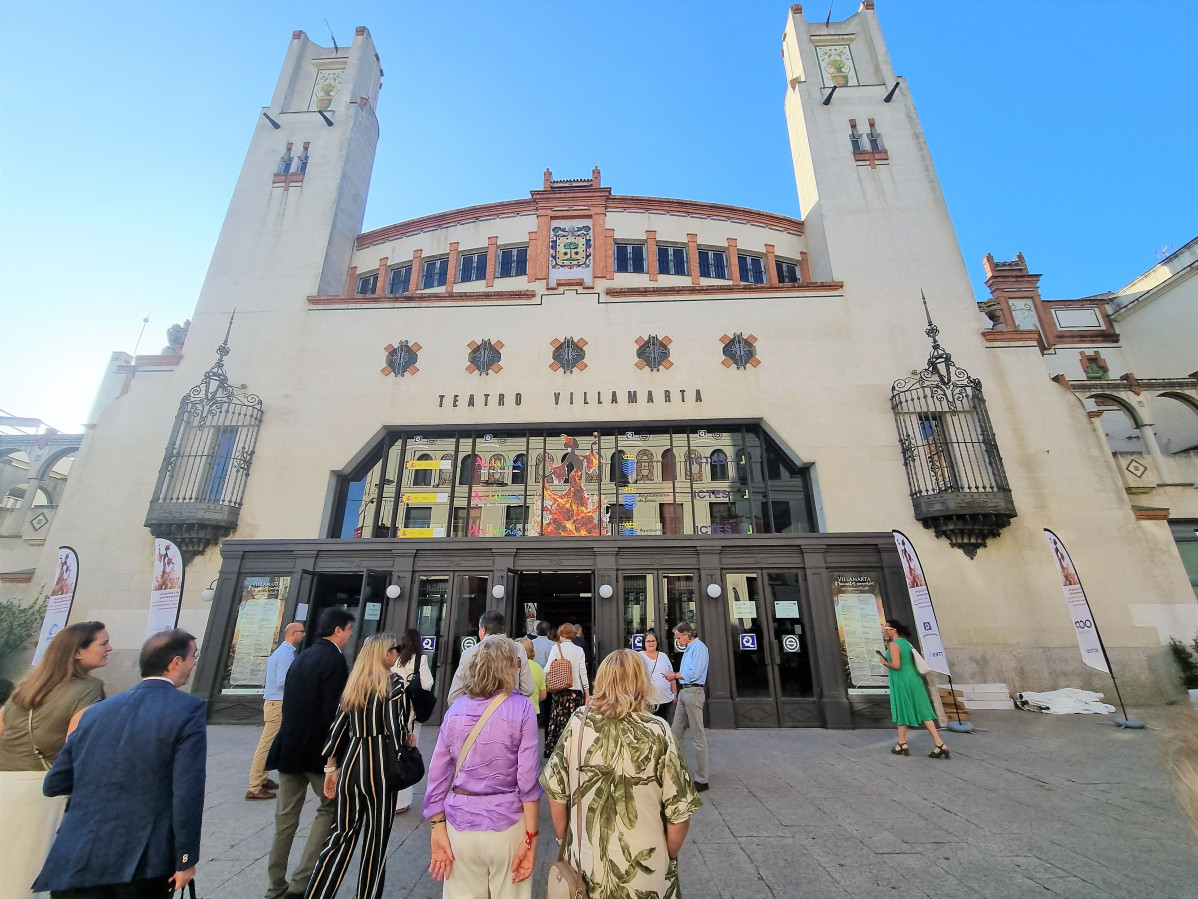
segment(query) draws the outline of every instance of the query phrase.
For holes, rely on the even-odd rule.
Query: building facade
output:
[[[515,633],[534,619],[579,622],[599,656],[689,619],[712,649],[708,705],[713,726],[857,726],[889,721],[884,672],[873,660],[882,615],[912,619],[903,568],[890,529],[902,529],[919,549],[956,679],[1030,689],[1109,686],[1082,665],[1043,527],[1067,540],[1129,699],[1158,702],[1174,693],[1161,636],[1183,625],[1196,604],[1167,519],[1137,514],[1083,403],[1045,370],[1045,347],[1014,325],[998,339],[976,303],[907,83],[894,74],[871,1],[845,22],[811,23],[791,6],[783,40],[786,110],[803,220],[721,204],[616,194],[596,169],[585,179],[544,178],[527,196],[360,231],[378,132],[379,59],[364,27],[348,48],[321,48],[296,31],[271,102],[259,118],[181,355],[139,361],[86,437],[50,542],[75,546],[84,567],[73,616],[105,619],[118,647],[107,677],[130,677],[146,618],[153,536],[174,539],[187,561],[180,624],[205,635],[196,684],[218,720],[257,720],[265,661],[283,624],[340,604],[358,612],[360,637],[382,629],[420,628],[443,690],[484,609],[503,608]]]

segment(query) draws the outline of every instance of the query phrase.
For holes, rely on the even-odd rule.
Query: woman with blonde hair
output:
[[[90,672],[106,665],[111,648],[104,623],[89,620],[67,626],[54,635],[38,665],[17,686],[0,714],[0,822],[0,898],[5,899],[24,899],[33,895],[30,886],[43,865],[65,809],[66,797],[46,797],[41,793],[45,775],[87,708],[105,698],[103,682],[92,676]]]
[[[679,896],[677,858],[688,831],[690,816],[702,805],[678,746],[665,722],[650,712],[655,698],[640,655],[632,650],[616,650],[599,665],[590,705],[574,713],[541,777],[559,841],[566,841],[567,856],[576,861],[591,896],[615,897]],[[581,834],[576,832],[578,819],[583,822]]]
[[[464,681],[465,694],[456,700],[446,714],[430,763],[423,811],[431,826],[431,862],[428,870],[435,880],[444,880],[444,899],[528,899],[531,895],[530,876],[534,866],[541,788],[538,782],[537,725],[531,702],[515,690],[521,665],[520,649],[510,640],[487,640],[480,644]]]
[[[342,694],[339,709],[322,752],[326,757],[324,792],[327,798],[336,799],[336,822],[322,848],[304,896],[308,899],[331,899],[337,892],[360,834],[364,833],[356,899],[380,899],[385,879],[386,852],[399,785],[389,780],[388,771],[407,739],[403,719],[403,685],[391,671],[400,654],[395,634],[381,632],[365,639]]]
[[[546,729],[544,756],[549,758],[570,717],[578,707],[589,701],[590,687],[586,666],[584,649],[572,642],[577,633],[573,624],[563,623],[557,629],[557,644],[550,650],[546,672],[547,683],[552,681],[555,666],[569,665],[571,678],[567,686],[555,690],[550,688],[551,709]]]

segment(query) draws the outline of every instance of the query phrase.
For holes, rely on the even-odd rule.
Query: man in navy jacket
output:
[[[205,702],[182,690],[196,664],[196,643],[193,635],[178,629],[153,635],[143,646],[140,657],[141,682],[130,690],[88,708],[47,774],[43,789],[46,796],[71,795],[71,802],[43,868],[32,887],[34,891],[51,891],[54,899],[134,899],[166,895],[192,881],[199,852],[206,770]]]

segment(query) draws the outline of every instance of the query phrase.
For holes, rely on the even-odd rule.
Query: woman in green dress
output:
[[[878,652],[881,663],[894,672],[888,677],[892,717],[898,729],[898,742],[891,750],[892,754],[909,756],[909,749],[906,741],[907,727],[923,725],[932,736],[935,748],[928,757],[948,759],[951,755],[940,738],[935,723],[936,715],[928,695],[925,683],[915,666],[909,630],[899,621],[889,618],[883,628],[883,635],[888,645],[888,653]]]
[[[573,714],[541,776],[559,841],[568,840],[568,858],[577,861],[591,899],[678,899],[680,895],[676,861],[689,826],[689,817],[702,805],[686,765],[665,722],[650,713],[654,698],[640,655],[628,649],[611,653],[598,668],[591,703]],[[582,834],[573,833],[579,811],[573,807],[573,795],[580,785],[579,740],[582,746],[581,797]]]

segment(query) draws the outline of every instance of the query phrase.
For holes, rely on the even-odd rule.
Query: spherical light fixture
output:
[[[495,584],[492,589],[492,596],[497,599],[503,599],[506,591],[504,584]]]
[[[201,593],[201,600],[206,603],[211,603],[214,599],[216,591],[215,591],[214,587],[218,579],[214,579],[207,588],[204,589]]]
[[[722,594],[722,589],[718,583],[712,583],[707,586],[706,591],[709,597],[713,599],[718,599]]]
[[[388,598],[393,600],[399,598],[402,592],[401,587],[397,584],[391,584],[386,588],[385,593]]]
[[[598,591],[600,596],[604,599],[610,599],[613,595],[614,591],[610,584],[601,584]]]

